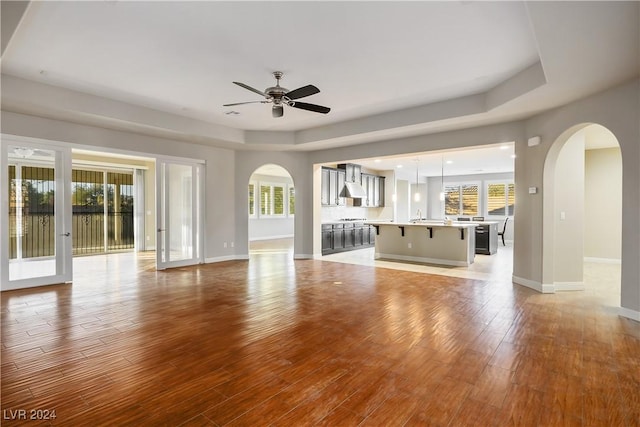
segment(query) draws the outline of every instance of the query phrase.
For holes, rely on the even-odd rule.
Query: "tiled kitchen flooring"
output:
[[[155,272],[153,255],[122,254],[75,259],[75,284],[2,293],[2,425],[177,425],[388,426],[392,425],[475,426],[637,426],[640,419],[640,323],[617,316],[610,306],[620,304],[606,284],[617,266],[603,274],[601,266],[586,267],[587,290],[544,295],[513,284],[496,270],[477,271],[483,278],[465,278],[320,260],[292,260],[291,250],[266,246],[254,249],[249,261],[234,261]],[[56,419],[35,421],[11,418],[19,410],[56,410]]]

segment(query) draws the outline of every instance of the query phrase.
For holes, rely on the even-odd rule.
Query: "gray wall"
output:
[[[584,249],[583,240],[584,230],[584,183],[585,169],[584,164],[585,140],[584,131],[579,131],[566,142],[560,151],[556,164],[554,187],[554,214],[555,219],[554,238],[554,283],[577,284],[583,282],[583,265]]]
[[[621,260],[621,240],[622,230],[621,226],[622,210],[622,161],[620,148],[590,149],[585,152],[585,224],[584,243],[585,247],[584,256],[589,259],[608,260]]]

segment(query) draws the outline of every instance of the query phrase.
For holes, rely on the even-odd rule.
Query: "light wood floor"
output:
[[[157,272],[151,255],[118,254],[77,259],[74,284],[2,293],[2,425],[141,425],[352,426],[432,425],[437,426],[638,426],[640,418],[640,323],[616,316],[605,293],[596,290],[542,295],[500,278],[481,280],[319,260],[293,260],[289,250],[257,249],[248,261],[219,263]],[[41,422],[6,419],[19,410],[56,410],[56,419]]]

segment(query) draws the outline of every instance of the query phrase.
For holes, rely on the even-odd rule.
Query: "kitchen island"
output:
[[[409,223],[379,222],[366,222],[375,228],[375,259],[386,259],[452,266],[468,266],[474,262],[475,250],[475,232],[476,224],[455,222],[450,225],[444,224],[442,220],[437,222],[421,221]]]

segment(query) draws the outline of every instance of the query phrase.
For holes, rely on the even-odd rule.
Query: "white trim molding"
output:
[[[314,259],[314,256],[311,254],[294,254],[294,259]]]
[[[618,310],[618,314],[623,317],[640,322],[640,311],[637,311],[623,307],[619,307]]]

